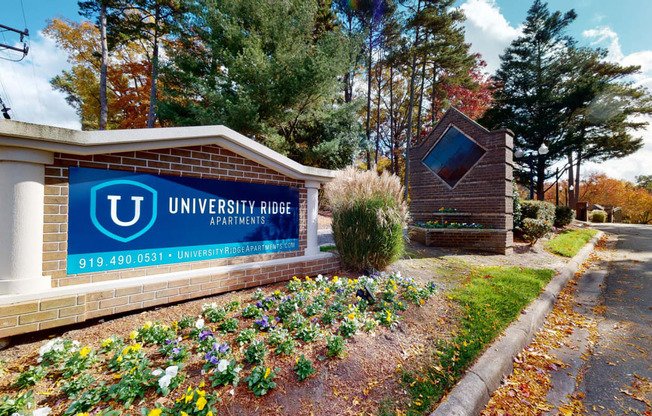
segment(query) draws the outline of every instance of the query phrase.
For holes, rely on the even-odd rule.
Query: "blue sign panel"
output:
[[[194,261],[295,250],[299,250],[299,188],[194,178],[156,175],[117,171],[69,167],[69,206],[67,274],[73,274]]]

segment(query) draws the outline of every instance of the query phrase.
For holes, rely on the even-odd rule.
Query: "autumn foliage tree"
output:
[[[635,223],[648,224],[652,223],[652,194],[647,190],[628,181],[611,178],[602,173],[593,173],[586,177],[582,180],[580,188],[580,200],[588,202],[591,204],[608,205],[621,208],[625,219],[630,222]]]
[[[80,117],[83,130],[99,130],[101,109],[100,94],[100,78],[101,54],[100,31],[91,21],[74,22],[63,18],[55,18],[49,22],[43,33],[54,40],[58,46],[68,53],[68,62],[72,64],[72,69],[63,71],[51,80],[52,87],[64,93],[69,104],[76,109]],[[142,128],[147,126],[147,112],[149,105],[151,70],[150,64],[144,57],[144,50],[140,44],[134,42],[112,51],[107,66],[107,88],[108,112],[107,129],[124,128]]]

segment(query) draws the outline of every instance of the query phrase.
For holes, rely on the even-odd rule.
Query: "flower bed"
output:
[[[487,229],[493,227],[486,227],[480,224],[476,223],[457,222],[439,221],[429,221],[425,222],[417,222],[412,225],[423,228],[436,229],[434,228],[441,229]]]
[[[302,381],[314,376],[316,360],[333,360],[346,354],[349,340],[361,331],[376,332],[379,327],[393,328],[410,305],[423,306],[437,290],[433,284],[417,285],[412,279],[383,275],[355,279],[295,278],[283,289],[268,294],[258,289],[246,303],[235,300],[221,306],[214,303],[204,304],[200,316],[182,316],[171,322],[147,322],[124,338],[112,334],[96,345],[81,345],[74,340],[58,338],[47,342],[27,368],[11,380],[13,393],[0,399],[0,414],[35,414],[34,390],[39,394],[39,415],[48,414],[51,407],[53,414],[77,415],[89,412],[101,415],[140,414],[141,403],[149,404],[143,410],[145,415],[219,415],[220,400],[240,383],[246,384],[253,397],[262,396],[277,387],[277,377]],[[283,374],[283,370],[271,367],[272,356],[296,356],[296,366],[292,368],[293,374]]]

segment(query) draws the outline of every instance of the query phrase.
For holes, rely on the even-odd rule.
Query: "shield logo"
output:
[[[103,234],[113,239],[124,243],[134,240],[148,231],[156,221],[157,215],[157,190],[136,181],[126,180],[112,180],[92,187],[90,191],[90,216],[95,227]]]

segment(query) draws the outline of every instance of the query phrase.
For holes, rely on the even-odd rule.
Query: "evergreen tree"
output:
[[[317,0],[305,1],[244,0],[240,2],[200,0],[177,28],[183,33],[168,53],[174,59],[165,69],[167,100],[160,105],[161,117],[175,125],[222,124],[262,142],[270,147],[299,161],[334,168],[349,164],[361,138],[358,124],[354,117],[357,104],[340,102],[338,95],[340,84],[338,77],[349,70],[352,44],[335,26],[324,25],[323,8]],[[315,36],[316,22],[322,22],[319,35]],[[320,151],[324,152],[322,159],[316,156]]]
[[[566,28],[577,17],[573,10],[563,14],[559,11],[552,13],[548,10],[547,4],[540,0],[535,0],[528,11],[522,36],[513,41],[501,57],[501,65],[494,78],[496,87],[494,95],[495,103],[480,122],[490,128],[507,127],[515,133],[515,147],[535,151],[544,143],[551,149],[555,148],[556,143],[562,140],[562,127],[575,109],[565,107],[563,97],[564,79],[568,78],[572,68],[565,64],[569,49],[574,45],[573,39],[565,35]],[[539,156],[536,160],[536,189],[539,200],[543,197],[546,166],[550,164],[556,154],[551,151],[548,156]],[[525,161],[517,161],[524,166]]]

